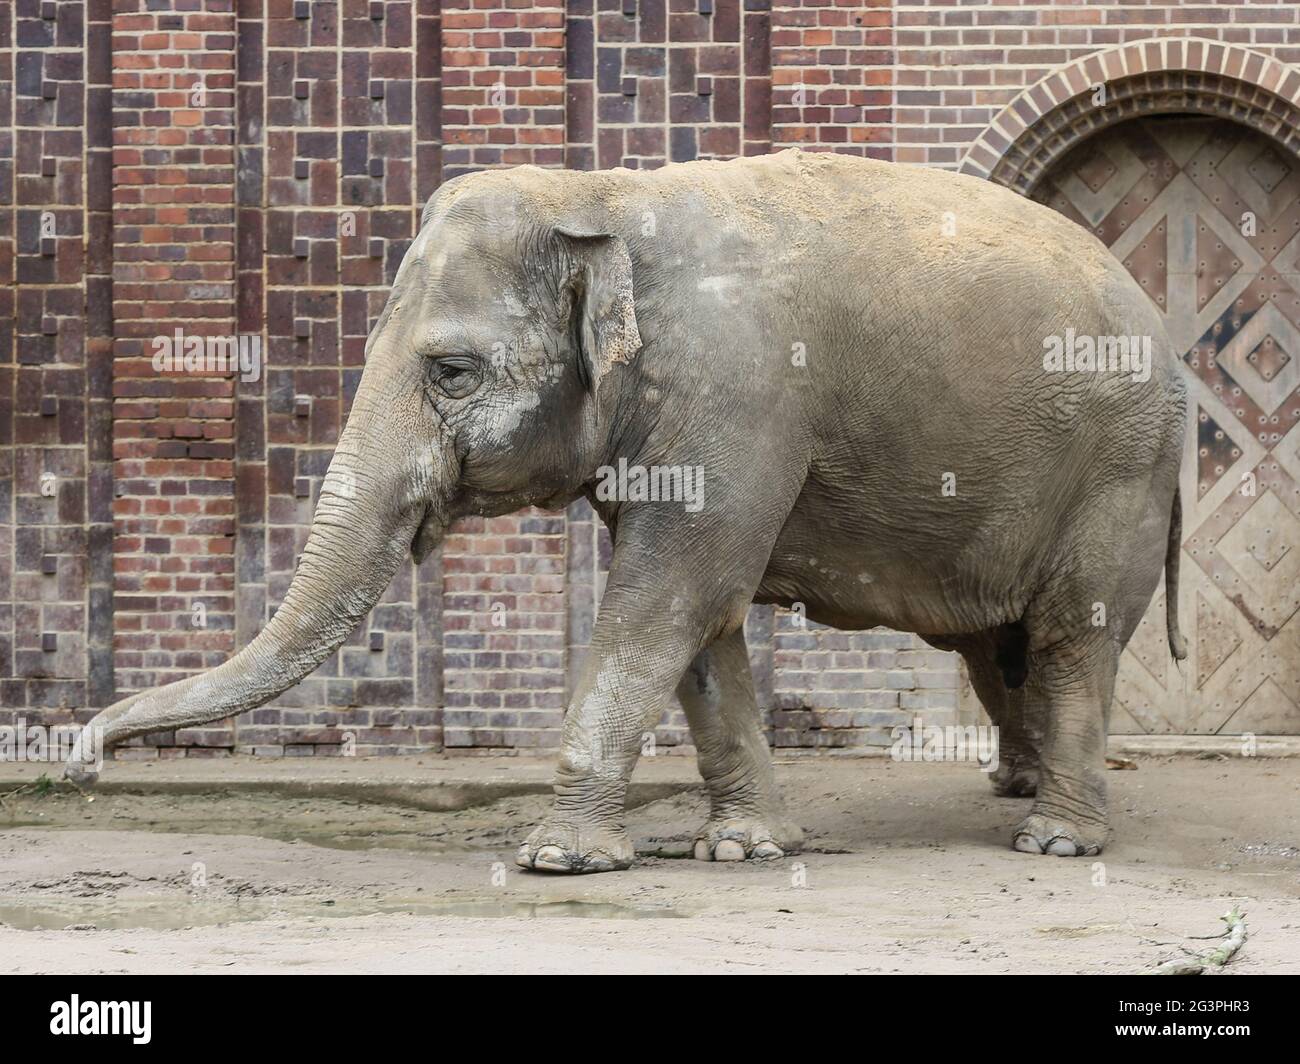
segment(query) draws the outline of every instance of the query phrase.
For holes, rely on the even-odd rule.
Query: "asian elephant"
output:
[[[757,710],[742,627],[750,603],[802,604],[808,618],[847,630],[889,625],[960,653],[1002,740],[996,790],[1036,797],[1012,838],[1017,851],[1073,856],[1097,854],[1106,839],[1104,737],[1119,656],[1165,574],[1169,650],[1184,658],[1176,605],[1185,392],[1176,358],[1151,300],[1096,238],[1051,210],[975,177],[792,149],[766,157],[595,173],[520,167],[456,177],[433,195],[367,346],[365,372],[321,490],[309,539],[284,602],[256,638],[217,669],[118,701],[91,721],[105,742],[218,720],[267,702],[314,670],[368,614],[408,552],[424,559],[454,519],[590,500],[613,533],[614,552],[599,616],[564,721],[553,812],[519,847],[520,866],[561,873],[626,869],[634,853],[623,824],[626,787],[641,744],[676,690],[685,708],[713,809],[694,848],[700,859],[774,858],[798,850],[801,831],[783,815]],[[73,779],[87,775],[80,745],[67,765]]]

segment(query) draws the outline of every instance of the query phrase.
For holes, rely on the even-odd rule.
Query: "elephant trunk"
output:
[[[101,711],[81,732],[64,771],[73,780],[92,780],[104,746],[144,734],[212,722],[264,704],[303,679],[340,646],[383,594],[420,529],[422,541],[436,540],[445,526],[439,498],[433,497],[432,447],[420,454],[413,430],[401,427],[400,398],[374,378],[368,383],[365,377],[321,488],[311,531],[285,599],[263,630],[229,661],[205,673],[130,696]]]

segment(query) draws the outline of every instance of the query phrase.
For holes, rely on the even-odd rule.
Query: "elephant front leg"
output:
[[[555,801],[552,812],[517,851],[516,864],[541,871],[578,873],[599,872],[628,868],[633,860],[633,847],[624,825],[626,789],[646,732],[658,724],[674,682],[693,650],[680,639],[639,644],[638,635],[647,631],[641,622],[617,626],[619,633],[612,646],[599,644],[601,635],[608,641],[613,624],[598,625],[564,722],[560,760],[554,785]]]
[[[769,860],[798,852],[803,840],[800,828],[786,817],[775,784],[769,750],[762,734],[743,628],[738,628],[698,654],[678,684],[677,693],[685,711],[698,754],[699,769],[708,789],[711,808],[709,819],[695,836],[694,857],[703,860],[738,861],[750,858]]]
[[[727,642],[741,627],[776,540],[802,484],[803,460],[774,435],[770,447],[750,446],[750,461],[740,464],[700,449],[691,464],[711,469],[708,503],[698,510],[683,510],[677,503],[649,502],[621,505],[615,516],[615,550],[600,610],[565,718],[553,811],[519,849],[516,860],[522,867],[557,872],[594,872],[625,868],[633,862],[633,848],[624,826],[626,788],[646,733],[655,729],[678,684],[700,652],[720,640],[728,665],[720,673],[729,689],[739,683],[744,637]],[[766,751],[758,731],[752,689],[739,701],[724,699],[728,707],[744,705],[749,721],[742,726],[730,709],[710,721],[706,701],[691,721],[698,745],[710,751],[700,766],[723,802],[714,808],[735,812],[751,823],[756,814],[776,816]],[[796,838],[783,827],[771,834],[793,845]],[[724,778],[733,772],[737,786],[728,788]]]
[[[633,860],[633,847],[624,825],[626,789],[646,733],[658,725],[676,683],[704,640],[706,622],[697,610],[681,610],[679,602],[651,588],[609,587],[566,715],[562,734],[561,755],[554,786],[555,802],[551,813],[520,847],[515,860],[521,867],[550,872],[587,873],[628,868]]]

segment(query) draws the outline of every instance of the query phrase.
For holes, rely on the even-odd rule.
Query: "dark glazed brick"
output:
[[[622,69],[622,50],[614,48],[600,48],[597,54],[597,87],[600,92],[619,92],[621,87]]]
[[[588,19],[571,19],[566,21],[566,78],[571,81],[575,79],[588,79],[594,77],[594,39],[592,22]]]
[[[672,152],[671,161],[676,162],[690,161],[697,157],[696,132],[694,128],[679,126],[671,129],[671,144]]]
[[[636,24],[638,35],[637,39],[643,43],[659,43],[667,40],[667,0],[640,0],[639,17]]]

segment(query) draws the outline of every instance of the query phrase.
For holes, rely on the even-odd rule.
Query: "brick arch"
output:
[[[1053,165],[1082,140],[1118,122],[1148,114],[1189,113],[1224,117],[1257,129],[1300,157],[1300,72],[1251,49],[1205,40],[1185,38],[1141,41],[1095,53],[1056,70],[1011,101],[970,148],[958,170],[989,179],[1028,195]],[[1096,87],[1105,84],[1105,103],[1093,102]]]

